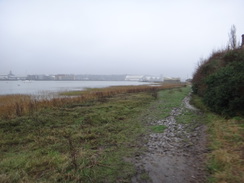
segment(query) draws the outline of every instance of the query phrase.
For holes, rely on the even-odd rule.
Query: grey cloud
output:
[[[74,73],[81,74],[85,73],[96,74],[149,74],[182,77],[182,78],[191,77],[199,58],[208,56],[212,50],[225,46],[228,40],[228,33],[232,24],[236,24],[238,40],[244,31],[244,24],[242,19],[244,15],[242,9],[244,2],[240,0],[226,1],[218,1],[202,0],[197,2],[192,0],[182,1],[177,0],[171,1],[160,1],[156,0],[148,1],[133,0],[117,1],[108,0],[102,1],[93,0],[89,1],[81,0],[60,1],[52,0],[37,1],[23,0],[2,0],[0,6],[0,74],[5,74],[11,70],[16,74],[47,73]]]

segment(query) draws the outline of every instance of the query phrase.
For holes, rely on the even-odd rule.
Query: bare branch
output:
[[[232,25],[231,28],[229,35],[229,43],[230,49],[236,49],[237,47],[236,33],[236,29],[235,25]]]

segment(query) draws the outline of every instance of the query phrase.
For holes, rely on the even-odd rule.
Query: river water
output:
[[[131,81],[0,81],[0,95],[17,94],[21,94],[42,95],[50,93],[53,93],[67,91],[83,90],[87,88],[102,88],[112,86],[116,86],[135,85],[139,85],[150,84],[150,83]]]

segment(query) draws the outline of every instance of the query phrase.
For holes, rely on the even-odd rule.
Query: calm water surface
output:
[[[29,81],[0,81],[0,95],[13,94],[25,94],[40,95],[59,92],[66,91],[68,91],[83,90],[87,88],[101,88],[111,86],[139,85],[148,84],[150,83],[141,82],[127,81]]]

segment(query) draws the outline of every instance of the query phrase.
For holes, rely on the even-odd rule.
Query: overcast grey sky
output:
[[[244,34],[244,0],[238,0],[0,0],[0,74],[7,74],[11,69],[15,75],[72,73],[77,74],[147,74],[186,78],[191,77],[199,59],[208,57],[212,50],[222,48],[227,44],[229,30],[234,23],[237,29],[237,38],[241,41],[241,34]]]

